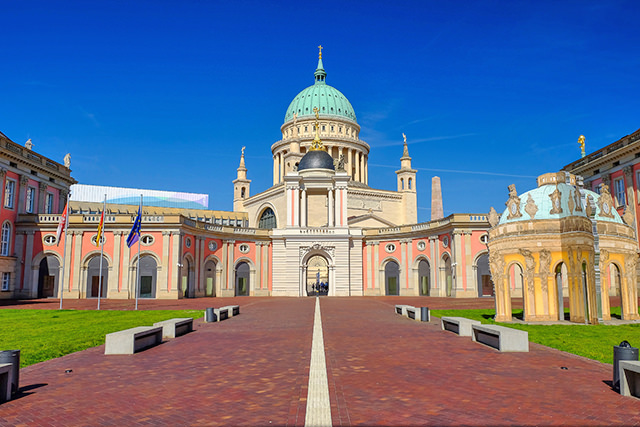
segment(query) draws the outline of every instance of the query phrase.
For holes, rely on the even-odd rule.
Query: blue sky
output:
[[[288,105],[298,92],[312,84],[317,60],[317,46],[322,43],[327,82],[346,95],[355,109],[363,140],[371,145],[369,178],[372,187],[394,190],[402,151],[402,132],[407,135],[414,168],[418,169],[419,221],[429,220],[431,176],[441,176],[445,215],[456,212],[485,213],[492,205],[502,212],[509,184],[515,183],[520,193],[535,187],[535,176],[557,170],[579,157],[578,136],[586,135],[587,152],[594,151],[640,128],[638,109],[640,65],[638,23],[640,4],[636,1],[368,1],[364,2],[174,1],[23,1],[2,3],[0,90],[0,131],[19,144],[31,137],[36,151],[59,162],[70,151],[72,174],[81,183],[204,193],[210,194],[210,209],[232,209],[232,186],[242,146],[246,146],[246,161],[253,194],[270,187],[272,176],[271,144],[280,139],[280,128]]]

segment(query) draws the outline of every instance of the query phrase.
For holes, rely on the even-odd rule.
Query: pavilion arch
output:
[[[82,271],[80,281],[80,293],[82,298],[98,298],[98,289],[101,289],[101,298],[106,298],[108,294],[109,279],[112,275],[111,272],[113,268],[113,259],[106,253],[102,254],[103,259],[102,270],[102,281],[100,285],[100,261],[101,251],[94,250],[85,255],[82,261],[81,266]]]
[[[512,299],[513,298],[520,298],[523,309],[523,318],[524,318],[526,307],[526,303],[525,299],[526,295],[524,291],[524,269],[523,264],[519,261],[512,261],[507,264],[506,269],[507,292],[506,298]],[[507,313],[508,316],[513,314],[511,313]]]
[[[479,297],[488,296],[492,296],[494,292],[494,288],[489,267],[489,252],[485,250],[478,253],[474,259],[472,266],[474,273],[474,277],[476,285],[476,289]]]
[[[183,255],[179,273],[180,277],[179,290],[179,296],[186,298],[191,298],[195,297],[195,268],[196,270],[195,262],[192,255],[189,252]]]
[[[37,254],[32,261],[32,275],[31,282],[33,286],[33,295],[37,295],[38,298],[53,297],[59,296],[60,285],[61,281],[62,263],[62,259],[58,253],[51,251],[44,251]],[[29,273],[25,272],[25,275]]]
[[[260,225],[262,217],[267,213],[269,208],[273,213],[273,221],[276,223],[271,227],[264,227],[264,219],[263,222],[263,228],[278,228],[278,224],[282,223],[278,216],[278,212],[274,205],[270,202],[264,202],[257,211],[255,222],[255,228],[261,228]]]
[[[256,269],[252,260],[247,257],[241,257],[235,261],[233,271],[234,295],[237,296],[248,296],[253,295],[256,281]]]
[[[622,300],[624,298],[622,282],[624,279],[623,268],[617,261],[611,261],[606,264],[603,272],[601,272],[601,283],[606,283],[606,289],[602,290],[603,319],[607,321],[605,311],[608,315],[609,320],[611,317],[611,298],[618,298],[619,300],[621,310],[620,317],[623,318],[625,305]]]
[[[440,278],[439,282],[442,283],[441,289],[441,293],[444,292],[444,295],[439,295],[441,296],[452,297],[453,281],[453,271],[451,259],[451,255],[447,252],[442,254],[440,261],[440,267],[439,265]]]
[[[205,296],[212,297],[220,295],[221,291],[220,287],[222,282],[223,272],[222,263],[218,257],[212,254],[204,259],[201,269],[204,283],[204,288]]]
[[[137,251],[131,259],[129,271],[130,275],[129,282],[131,285],[131,290],[130,294],[135,298],[136,289],[140,298],[156,298],[158,286],[158,274],[162,267],[161,261],[157,254],[151,251],[143,251],[139,254],[142,261],[142,267],[140,273],[140,282],[138,287],[138,255]]]
[[[390,293],[388,292],[396,290],[391,295],[399,295],[399,291],[401,287],[400,279],[402,276],[402,269],[401,264],[398,259],[393,256],[387,256],[381,261],[379,269],[379,288],[382,295],[390,295]]]
[[[565,297],[569,298],[569,280],[567,262],[563,259],[559,259],[552,267],[551,271],[554,275],[554,279],[557,309],[558,316],[558,320],[565,320],[565,314],[564,309],[570,306],[564,300]]]
[[[425,255],[420,254],[414,260],[411,274],[412,274],[411,280],[416,286],[417,294],[421,296],[429,296],[431,292],[431,275],[432,267],[429,258]]]

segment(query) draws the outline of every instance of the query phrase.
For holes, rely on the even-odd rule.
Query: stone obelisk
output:
[[[434,176],[432,179],[432,188],[431,192],[432,196],[431,205],[431,220],[437,220],[443,218],[443,206],[440,177]]]

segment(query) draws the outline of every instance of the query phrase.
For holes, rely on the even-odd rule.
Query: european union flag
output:
[[[141,227],[141,207],[139,207],[138,213],[131,230],[127,238],[126,243],[129,248],[138,241],[140,237]]]

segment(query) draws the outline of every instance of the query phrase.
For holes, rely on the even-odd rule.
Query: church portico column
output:
[[[334,227],[334,191],[335,190],[331,189],[328,192],[328,226],[332,227],[333,225]]]
[[[301,190],[301,198],[300,219],[300,223],[301,227],[307,227],[307,197],[306,188],[303,187]]]
[[[360,181],[360,154],[359,152],[355,152],[354,165],[355,163],[355,178],[353,178],[357,181]]]
[[[279,181],[282,182],[285,173],[284,172],[284,157],[282,152],[280,152],[278,153],[279,159]]]
[[[463,274],[462,267],[463,260],[462,255],[462,245],[461,238],[462,232],[458,230],[454,230],[452,233],[453,237],[453,248],[452,246],[453,263],[452,267],[454,267],[455,275],[454,284],[456,295],[457,296],[465,291]]]
[[[349,149],[347,151],[347,158],[348,156],[347,162],[347,166],[346,170],[347,170],[349,176],[353,179],[354,179],[353,172],[353,151],[355,150]]]

